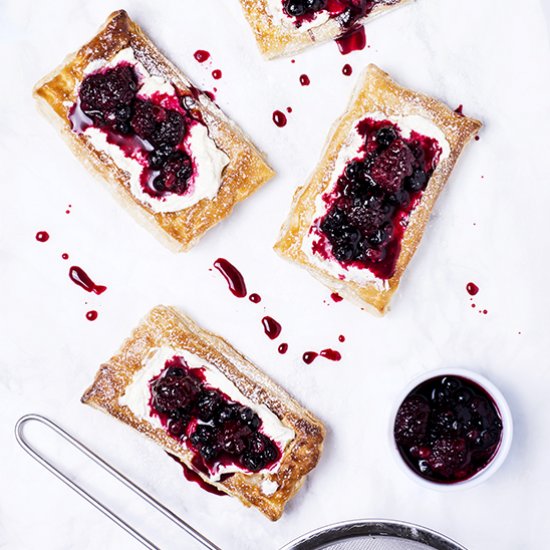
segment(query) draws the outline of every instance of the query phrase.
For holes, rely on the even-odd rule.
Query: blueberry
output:
[[[218,424],[222,424],[231,420],[235,418],[237,414],[236,407],[229,405],[227,405],[220,408],[215,416],[215,422]]]
[[[393,230],[393,226],[390,222],[386,222],[379,228],[375,230],[375,232],[368,236],[368,240],[369,244],[373,246],[379,246],[385,243],[391,239],[392,234]]]
[[[441,385],[449,392],[453,392],[458,390],[461,386],[461,384],[459,380],[453,377],[444,377],[441,381]]]
[[[152,182],[152,186],[154,190],[160,193],[164,192],[166,190],[163,177],[161,175],[157,175],[153,180]]]
[[[357,182],[363,179],[364,171],[364,166],[362,162],[358,161],[352,161],[346,166],[345,173],[347,179],[351,182]]]
[[[467,403],[471,400],[472,396],[471,392],[468,389],[462,388],[456,391],[455,397],[458,403]]]
[[[176,419],[169,419],[167,426],[168,432],[173,436],[179,438],[184,435],[188,420],[185,418],[178,418]]]
[[[199,394],[195,405],[197,418],[205,422],[209,422],[214,416],[221,404],[221,399],[218,393],[212,390],[205,390]]]
[[[278,457],[278,451],[274,445],[269,442],[269,443],[266,447],[263,453],[263,457],[266,463],[270,464],[268,463],[275,461]]]
[[[401,189],[396,192],[389,194],[387,198],[389,204],[398,206],[406,207],[410,202],[410,195],[405,189]]]
[[[301,0],[287,0],[285,4],[285,9],[290,16],[297,17],[302,16],[306,12],[306,8],[305,3]]]
[[[396,130],[391,126],[384,126],[378,130],[376,136],[376,140],[379,146],[384,149],[388,147],[398,136]]]
[[[327,2],[327,0],[305,0],[306,7],[308,11],[315,12],[320,11],[326,8]]]
[[[218,457],[219,453],[219,449],[213,445],[211,445],[205,444],[207,445],[203,445],[199,448],[199,452],[202,457],[207,461],[213,461]]]
[[[190,438],[192,445],[207,444],[212,442],[215,436],[215,432],[213,427],[204,424],[200,424],[196,426],[195,431],[191,434]]]
[[[245,453],[241,458],[241,462],[245,468],[253,472],[259,471],[265,466],[265,462],[263,458],[260,454],[254,453]]]
[[[240,420],[252,430],[256,430],[261,426],[261,421],[258,415],[251,409],[247,407],[242,407],[239,414]]]
[[[180,376],[184,376],[185,374],[185,370],[181,367],[169,367],[166,371],[164,375],[164,376],[169,377]]]
[[[416,169],[411,176],[407,177],[405,182],[406,188],[410,191],[414,193],[424,190],[429,179],[427,174],[421,169]]]

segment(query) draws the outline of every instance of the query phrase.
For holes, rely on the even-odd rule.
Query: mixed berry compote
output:
[[[358,150],[352,149],[351,158],[346,158],[342,172],[333,175],[333,183],[322,196],[323,210],[314,221],[310,229],[311,243],[311,252],[320,259],[337,262],[344,271],[354,268],[370,271],[377,279],[390,279],[394,274],[403,238],[411,213],[420,200],[441,157],[442,147],[436,139],[411,130],[408,135],[400,129],[398,124],[389,120],[366,117],[356,124],[353,136],[360,145]]]
[[[182,194],[186,192],[189,180],[193,172],[192,160],[182,143],[188,128],[195,120],[182,101],[175,101],[173,96],[156,92],[149,98],[141,98],[137,95],[138,89],[138,76],[133,66],[123,62],[111,68],[106,68],[86,76],[79,89],[79,101],[72,107],[71,116],[73,128],[83,131],[90,126],[100,128],[106,135],[108,141],[122,148],[126,154],[137,160],[144,168],[141,177],[141,183],[144,191],[154,197],[158,197],[168,193]]]
[[[229,159],[210,138],[192,90],[182,91],[171,82],[150,74],[134,56],[133,50],[128,48],[120,51],[110,63],[94,70],[93,64],[80,84],[77,99],[68,112],[73,132],[86,135],[96,149],[107,153],[120,168],[128,173],[130,190],[136,198],[157,212],[171,212],[180,210],[216,193],[220,184],[221,172]]]
[[[410,469],[423,478],[436,483],[449,484],[468,480],[480,472],[490,463],[497,453],[502,439],[503,429],[501,414],[494,400],[481,386],[469,379],[457,376],[438,376],[421,383],[409,393],[398,410],[394,425],[394,437],[399,453]]]
[[[294,24],[298,29],[305,23],[312,22],[320,13],[327,13],[331,19],[336,19],[340,25],[344,30],[349,29],[354,26],[363,18],[369,15],[369,14],[377,4],[390,4],[395,3],[395,0],[282,0],[284,13],[294,20]]]
[[[151,416],[156,416],[169,434],[195,453],[193,460],[193,468],[211,477],[231,466],[245,472],[254,473],[275,467],[282,455],[282,450],[263,430],[263,421],[254,410],[232,399],[222,391],[211,386],[207,380],[204,369],[190,368],[184,358],[176,355],[167,361],[161,373],[149,382],[150,396],[149,404]],[[225,479],[230,473],[221,475],[220,479]]]

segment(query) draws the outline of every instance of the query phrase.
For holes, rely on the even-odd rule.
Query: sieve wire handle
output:
[[[60,469],[54,465],[41,454],[29,443],[24,434],[24,426],[30,422],[36,422],[46,426],[74,447],[149,504],[161,513],[207,549],[212,550],[222,550],[188,524],[182,519],[129,479],[82,443],[49,419],[37,414],[27,414],[19,419],[15,426],[15,437],[21,447],[40,464],[125,531],[147,548],[153,550],[161,550],[141,533],[115,513],[108,507],[72,480]]]

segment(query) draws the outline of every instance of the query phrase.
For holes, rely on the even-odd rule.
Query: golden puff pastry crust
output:
[[[405,88],[393,81],[390,76],[372,63],[363,72],[346,111],[333,125],[319,163],[309,181],[295,192],[290,214],[281,229],[279,239],[274,248],[282,256],[303,266],[333,291],[374,313],[382,315],[387,311],[392,297],[399,285],[402,276],[417,248],[425,230],[433,207],[464,147],[477,133],[483,125],[479,121],[461,115],[437,100]],[[379,112],[388,117],[397,116],[418,115],[433,123],[444,135],[450,147],[450,154],[440,161],[428,182],[419,202],[412,211],[402,239],[401,248],[393,276],[386,280],[383,289],[373,283],[360,284],[351,280],[343,280],[312,263],[302,249],[303,243],[313,222],[316,208],[315,200],[327,187],[332,179],[337,157],[357,121],[369,113]]]
[[[270,7],[271,2],[281,1],[281,7],[283,0],[240,0],[246,18],[252,29],[261,53],[268,59],[297,53],[313,45],[337,38],[343,34],[344,30],[335,17],[317,26],[306,30],[301,30],[295,27],[292,21],[280,21],[273,14]],[[390,10],[413,1],[414,0],[377,0],[374,6],[367,16],[357,22],[361,24]]]
[[[93,383],[83,395],[82,402],[101,410],[134,428],[154,441],[195,471],[207,482],[221,491],[236,497],[246,506],[254,506],[270,519],[274,521],[280,518],[286,504],[302,486],[308,473],[315,467],[321,456],[325,434],[324,425],[273,381],[223,339],[197,326],[191,319],[172,307],[157,306],[145,317],[115,355],[100,367]],[[153,350],[164,346],[185,350],[199,357],[222,373],[248,398],[255,403],[267,406],[286,427],[290,427],[296,435],[286,446],[278,469],[274,472],[250,474],[246,473],[236,473],[222,481],[214,482],[192,466],[193,452],[168,434],[163,428],[156,427],[146,420],[139,418],[125,405],[118,402],[137,371],[143,368],[144,361]],[[261,489],[264,480],[277,487],[273,494],[267,494]]]
[[[157,48],[125,11],[121,10],[111,14],[97,34],[79,50],[66,58],[62,65],[46,76],[35,86],[34,95],[42,111],[58,129],[73,151],[85,166],[107,183],[112,192],[128,210],[158,238],[174,251],[187,251],[201,238],[203,234],[230,214],[237,203],[247,198],[274,175],[263,156],[237,126],[215,104],[206,94],[197,90],[183,73],[176,68]],[[198,110],[216,146],[230,158],[223,172],[220,189],[213,199],[205,198],[187,208],[174,212],[156,213],[133,196],[129,188],[129,174],[117,166],[111,156],[96,149],[85,134],[73,132],[68,116],[69,109],[77,99],[79,85],[83,81],[85,68],[92,62],[109,62],[119,51],[132,47],[136,58],[150,74],[171,82],[182,95],[188,95],[195,98],[193,109]]]

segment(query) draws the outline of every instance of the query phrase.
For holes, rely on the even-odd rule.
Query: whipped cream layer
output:
[[[152,351],[149,357],[145,360],[142,368],[136,372],[132,380],[119,400],[119,404],[127,406],[136,417],[147,421],[155,427],[165,429],[157,414],[152,411],[150,382],[166,368],[166,362],[176,356],[183,358],[189,369],[201,369],[204,377],[204,384],[209,387],[220,391],[234,401],[251,409],[260,417],[262,424],[259,431],[273,441],[279,449],[282,455],[288,443],[294,439],[295,434],[292,429],[284,425],[274,413],[263,404],[259,405],[253,402],[241,393],[239,389],[219,370],[202,359],[186,350],[161,347]],[[238,473],[251,473],[233,464],[216,464],[210,472],[209,477],[211,481],[218,481],[223,474]],[[273,466],[255,473],[275,473],[280,465],[280,461]],[[268,485],[269,489],[273,489],[274,485]]]
[[[186,193],[180,194],[167,192],[158,197],[153,196],[145,191],[141,180],[143,172],[146,168],[146,158],[145,151],[138,151],[130,156],[120,147],[108,139],[108,132],[95,126],[88,127],[83,132],[96,149],[109,155],[118,167],[128,173],[130,189],[135,198],[147,206],[155,213],[175,212],[189,207],[204,199],[213,199],[217,194],[221,185],[223,171],[229,162],[229,157],[220,149],[209,135],[207,126],[195,119],[191,124],[186,118],[188,128],[182,145],[186,153],[190,156],[193,166],[193,174],[189,179]],[[108,63],[100,62],[91,62],[85,70],[86,75],[105,67],[113,67],[123,62],[131,64],[134,68],[138,77],[139,85],[137,97],[144,99],[149,99],[156,95],[171,96],[178,102],[177,93],[173,85],[160,77],[150,75],[142,64],[136,60],[133,49],[129,47],[122,50]]]
[[[324,200],[325,194],[329,196],[334,190],[338,180],[350,161],[364,158],[365,152],[361,150],[364,145],[364,138],[359,134],[357,127],[362,120],[369,118],[375,120],[387,120],[398,127],[403,138],[408,139],[413,131],[419,134],[436,140],[441,150],[438,163],[449,157],[450,151],[450,146],[442,130],[431,121],[419,115],[393,116],[388,116],[380,112],[366,113],[353,124],[353,128],[339,152],[329,183],[316,199],[312,225],[303,240],[301,249],[311,263],[338,279],[355,282],[362,285],[373,284],[379,290],[388,289],[388,281],[378,277],[366,267],[345,266],[333,257],[331,253],[327,250],[327,258],[313,251],[315,242],[318,238],[320,232],[316,224],[318,220],[325,216],[331,206],[331,202]]]

